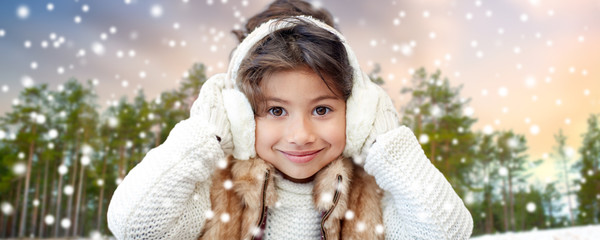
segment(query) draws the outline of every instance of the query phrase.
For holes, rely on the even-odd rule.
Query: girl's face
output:
[[[316,73],[309,69],[276,72],[263,79],[260,85],[266,104],[265,112],[256,115],[256,150],[259,157],[275,166],[287,179],[298,182],[310,181],[319,170],[340,156],[345,146],[345,136],[346,124],[345,120],[346,106],[345,101],[334,94]]]

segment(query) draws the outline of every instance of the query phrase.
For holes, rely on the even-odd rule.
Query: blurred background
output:
[[[342,1],[310,1],[314,6],[328,9],[334,16],[337,25],[357,55],[363,69],[391,95],[404,123],[412,128],[432,162],[446,176],[472,213],[475,223],[473,236],[488,234],[597,224],[600,217],[600,128],[598,122],[600,111],[600,16],[600,1],[518,0],[495,1],[475,0],[462,1],[434,0],[409,1],[389,0],[367,1],[352,0]],[[3,0],[0,6],[0,237],[57,237],[82,236],[95,238],[110,235],[106,225],[106,209],[113,191],[129,170],[142,159],[146,152],[163,141],[174,124],[188,116],[188,110],[207,77],[226,71],[229,55],[238,42],[230,31],[242,27],[247,19],[265,8],[271,1],[255,0],[128,0],[88,1],[84,0],[50,1]]]

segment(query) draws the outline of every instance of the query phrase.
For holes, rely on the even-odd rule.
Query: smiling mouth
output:
[[[323,149],[318,149],[320,150],[308,151],[279,151],[290,161],[296,163],[305,163],[309,162],[315,158]]]

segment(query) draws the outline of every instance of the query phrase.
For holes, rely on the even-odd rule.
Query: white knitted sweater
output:
[[[108,220],[109,228],[118,239],[197,239],[207,217],[217,217],[226,218],[226,216],[212,216],[209,194],[211,174],[215,168],[215,161],[225,158],[212,129],[201,121],[192,118],[177,124],[164,144],[150,151],[143,161],[131,171],[115,191],[108,210]],[[472,228],[472,219],[470,214],[444,177],[428,160],[412,132],[407,127],[400,127],[378,137],[365,160],[364,170],[375,177],[377,183],[385,192],[382,202],[386,239],[466,239],[470,236]],[[270,213],[273,219],[268,221],[267,234],[270,230],[279,239],[292,239],[296,236],[290,231],[283,234],[273,229],[284,229],[284,222],[277,220],[276,211]],[[306,225],[306,229],[315,228]]]
[[[263,239],[269,240],[274,239],[302,240],[305,239],[319,239],[321,235],[320,229],[321,213],[315,208],[313,198],[313,192],[314,182],[306,183],[295,183],[278,176],[275,180],[275,184],[277,192],[278,200],[274,208],[268,208],[267,221]]]

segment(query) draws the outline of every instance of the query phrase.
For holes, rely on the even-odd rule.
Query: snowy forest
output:
[[[67,80],[56,90],[51,90],[44,84],[30,86],[21,91],[17,101],[13,101],[12,110],[0,117],[0,198],[2,213],[0,217],[0,237],[60,237],[82,236],[96,238],[110,235],[106,221],[106,212],[113,192],[129,170],[142,160],[147,151],[163,143],[174,124],[188,117],[188,110],[207,78],[205,65],[198,63],[192,66],[177,90],[163,91],[157,99],[147,99],[142,88],[131,101],[124,96],[104,110],[99,107],[94,81]],[[429,72],[422,68],[412,74],[412,84],[402,89],[402,93],[410,98],[409,103],[399,109],[402,123],[412,128],[433,164],[444,174],[471,212],[474,222],[473,236],[492,233],[513,232],[581,225],[597,224],[600,217],[600,129],[598,113],[590,113],[587,131],[582,137],[582,144],[577,154],[565,147],[566,136],[557,128],[555,135],[555,144],[549,161],[553,161],[561,174],[556,182],[531,181],[531,172],[543,160],[531,159],[527,154],[527,139],[521,134],[511,131],[474,131],[471,126],[478,120],[464,113],[469,110],[469,100],[461,97],[461,86],[456,86],[439,71]],[[384,84],[383,79],[374,72],[370,75],[375,83]]]

